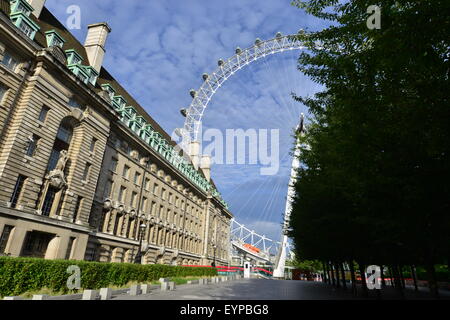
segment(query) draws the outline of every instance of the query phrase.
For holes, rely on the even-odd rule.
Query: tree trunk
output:
[[[322,275],[323,273],[322,278],[322,282],[328,283],[328,280],[326,276],[326,265],[323,261],[322,263],[323,271]]]
[[[368,290],[367,285],[365,265],[359,262],[358,263],[361,276],[361,281],[362,293],[363,297],[368,297]]]
[[[390,284],[394,289],[395,287],[395,285],[393,276],[394,274],[392,268],[393,268],[391,264],[388,268],[390,280]]]
[[[399,272],[399,268],[398,265],[394,265],[393,268],[394,277],[395,287],[396,287],[399,294],[402,300],[403,298],[404,300],[404,295],[403,286],[402,286]]]
[[[329,267],[331,275],[332,284],[333,286],[337,285],[335,283],[335,278],[332,266],[332,264],[329,264]]]
[[[352,294],[355,296],[357,296],[357,291],[356,280],[354,266],[353,261],[350,261],[349,265],[350,267],[351,276],[352,288]]]
[[[418,290],[417,278],[416,269],[414,265],[412,265],[410,266],[411,270],[411,274],[413,279],[415,291],[417,292]]]
[[[439,299],[439,294],[436,277],[435,269],[433,264],[432,263],[428,263],[425,267],[428,275],[428,282],[429,284],[430,292],[433,298],[438,299]]]
[[[386,286],[386,284],[384,274],[384,266],[382,265],[380,265],[380,271],[381,283],[383,290]]]
[[[341,267],[341,272],[342,282],[342,286],[345,291],[347,288],[345,275],[344,264],[345,263],[341,263],[339,266]]]
[[[400,265],[399,268],[401,283],[403,289],[406,289],[406,285],[404,276],[403,272],[403,268],[404,269],[402,265]]]
[[[334,263],[333,266],[335,270],[336,278],[336,287],[339,288],[341,287],[340,281],[339,268],[339,263]]]

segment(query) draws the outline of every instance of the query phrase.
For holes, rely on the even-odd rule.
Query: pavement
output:
[[[352,296],[349,290],[337,289],[320,282],[316,282],[285,280],[243,279],[229,281],[205,285],[183,285],[177,286],[175,291],[161,291],[157,288],[152,289],[150,294],[136,296],[122,295],[113,296],[111,300],[359,300],[368,298],[356,297]],[[418,292],[410,289],[405,289],[405,298],[414,300],[417,299],[423,300],[431,299],[429,292],[425,289]],[[381,298],[384,300],[392,300],[401,299],[398,293],[390,286],[382,290]],[[369,299],[377,299],[376,291],[369,291]],[[441,296],[445,300],[450,299],[450,294],[444,291]]]

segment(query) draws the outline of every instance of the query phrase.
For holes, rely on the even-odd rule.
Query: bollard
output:
[[[82,298],[82,300],[96,300],[97,298],[98,292],[95,290],[84,290]]]
[[[112,296],[112,289],[108,288],[101,288],[100,291],[100,300],[110,300]]]
[[[169,290],[171,291],[175,290],[175,285],[176,287],[175,282],[168,282],[169,286]]]
[[[49,296],[44,294],[42,295],[33,295],[32,301],[33,300],[48,300]]]
[[[141,294],[149,294],[150,292],[150,286],[148,284],[144,284],[142,285],[141,286]]]
[[[161,291],[165,291],[169,290],[169,282],[162,282],[161,285]]]
[[[135,296],[140,295],[140,285],[135,285],[131,286],[130,290],[130,294],[131,296]]]

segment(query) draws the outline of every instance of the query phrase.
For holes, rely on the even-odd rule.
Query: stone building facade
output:
[[[68,259],[110,262],[133,262],[141,245],[142,263],[160,263],[178,265],[210,265],[215,258],[217,266],[229,263],[229,229],[232,216],[210,177],[208,165],[198,167],[192,157],[182,156],[169,136],[102,66],[108,34],[112,31],[106,23],[90,25],[85,43],[81,44],[44,6],[46,0],[0,0],[0,254],[39,257],[50,259]]]

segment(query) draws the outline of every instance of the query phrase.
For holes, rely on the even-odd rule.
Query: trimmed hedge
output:
[[[49,288],[56,292],[68,293],[67,280],[70,274],[66,272],[67,268],[72,265],[76,265],[80,267],[81,273],[81,289],[98,289],[110,286],[122,286],[132,281],[141,282],[149,282],[157,280],[162,277],[211,276],[216,276],[218,271],[214,268],[198,267],[187,267],[163,265],[145,265],[125,263],[107,263],[80,261],[56,260],[48,260],[36,258],[22,258],[0,257],[0,296],[16,296],[31,291],[37,291],[43,288]]]

